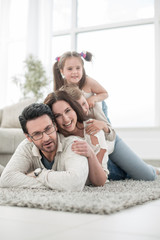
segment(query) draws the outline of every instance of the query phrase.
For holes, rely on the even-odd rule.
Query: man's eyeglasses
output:
[[[45,134],[49,135],[55,131],[56,130],[54,126],[53,125],[49,125],[43,132],[36,132],[35,134],[31,135],[28,134],[29,137],[36,141],[42,139],[43,137],[44,132]]]

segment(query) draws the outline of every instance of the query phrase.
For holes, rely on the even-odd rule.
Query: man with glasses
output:
[[[74,153],[71,149],[72,143],[78,138],[73,136],[65,138],[61,135],[57,133],[57,129],[54,121],[54,117],[51,110],[47,105],[40,103],[34,103],[25,108],[19,118],[22,129],[26,137],[18,147],[2,173],[0,183],[1,187],[12,187],[47,188],[64,191],[68,190],[73,191],[80,191],[83,189],[87,179],[89,170],[88,165],[88,161],[86,157]]]

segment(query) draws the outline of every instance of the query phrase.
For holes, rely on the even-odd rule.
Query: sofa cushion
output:
[[[4,107],[3,109],[1,125],[2,128],[21,128],[18,117],[19,117],[19,116],[25,107],[36,101],[35,98],[30,98],[32,99],[26,99],[22,101],[19,102],[19,103],[11,105],[11,106]]]
[[[0,148],[0,153],[3,154],[13,154],[15,150],[19,144],[25,137],[25,136],[21,128],[0,128],[0,143],[1,141]]]

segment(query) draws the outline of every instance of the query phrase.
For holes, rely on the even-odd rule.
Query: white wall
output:
[[[144,128],[142,129],[135,128],[131,129],[116,129],[117,134],[133,149],[135,153],[145,160],[160,160],[160,128]]]

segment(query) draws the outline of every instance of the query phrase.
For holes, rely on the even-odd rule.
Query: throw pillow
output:
[[[32,99],[26,99],[24,100],[19,102],[19,103],[11,105],[12,106],[8,106],[3,109],[2,118],[1,127],[6,128],[21,128],[18,117],[19,117],[19,116],[25,107],[31,104],[32,103],[36,102],[35,98],[30,98]]]

